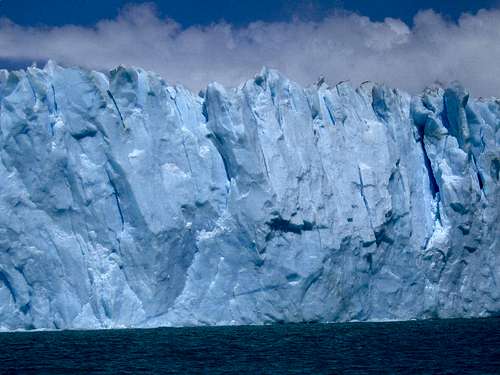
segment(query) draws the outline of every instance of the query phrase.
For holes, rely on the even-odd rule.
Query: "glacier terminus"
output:
[[[107,73],[62,67],[50,61],[45,67],[14,71],[0,70],[0,328],[4,330],[254,324],[285,322],[324,322],[494,316],[500,314],[500,100],[473,97],[458,83],[428,89],[416,96],[369,81],[356,88],[345,82],[330,87],[322,81],[305,89],[273,69],[265,69],[237,88],[225,88],[215,82],[197,95],[179,85],[170,85],[158,75],[138,68],[119,67]]]

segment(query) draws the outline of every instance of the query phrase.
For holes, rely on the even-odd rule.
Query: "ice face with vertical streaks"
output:
[[[234,90],[213,83],[199,97],[179,86],[171,86],[155,74],[136,68],[118,68],[106,74],[49,64],[44,68],[0,73],[0,327],[4,329],[142,327],[176,325],[257,324],[279,322],[373,320],[495,315],[500,312],[499,176],[500,170],[500,102],[496,99],[474,99],[458,84],[445,88],[434,87],[417,96],[368,82],[355,89],[345,82],[330,88],[323,82],[305,89],[269,68]]]

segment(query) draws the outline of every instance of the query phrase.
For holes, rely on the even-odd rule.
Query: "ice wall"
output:
[[[235,90],[212,84],[198,97],[180,86],[171,86],[158,76],[140,69],[118,68],[108,74],[60,67],[51,62],[43,69],[0,73],[0,325],[3,329],[141,327],[169,325],[252,324],[279,322],[370,320],[486,316],[500,313],[500,102],[496,99],[472,99],[461,86],[428,89],[419,97],[368,82],[355,89],[345,82],[329,88],[324,82],[305,89],[273,70],[267,69]]]

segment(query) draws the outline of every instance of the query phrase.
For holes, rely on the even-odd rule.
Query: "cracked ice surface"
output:
[[[0,327],[4,329],[55,328],[95,328],[137,326],[270,323],[275,322],[373,320],[493,315],[500,312],[499,176],[500,170],[500,102],[495,99],[473,99],[458,85],[429,89],[417,97],[370,82],[355,89],[345,82],[329,88],[324,82],[306,89],[268,68],[235,90],[212,83],[200,97],[179,86],[171,86],[155,74],[139,69],[118,68],[108,74],[60,67],[51,62],[43,69],[0,73]]]

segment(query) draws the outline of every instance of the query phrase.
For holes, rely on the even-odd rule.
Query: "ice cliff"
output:
[[[179,86],[171,86],[155,74],[139,69],[117,68],[109,73],[63,68],[51,62],[46,67],[0,73],[0,327],[4,329],[61,328],[227,324],[254,324],[278,322],[371,320],[486,316],[500,314],[500,102],[496,99],[473,99],[457,84],[444,89],[436,87],[416,96],[368,82],[356,88],[345,82],[331,87],[322,82],[305,89],[269,68],[234,90],[213,83],[198,96]]]

